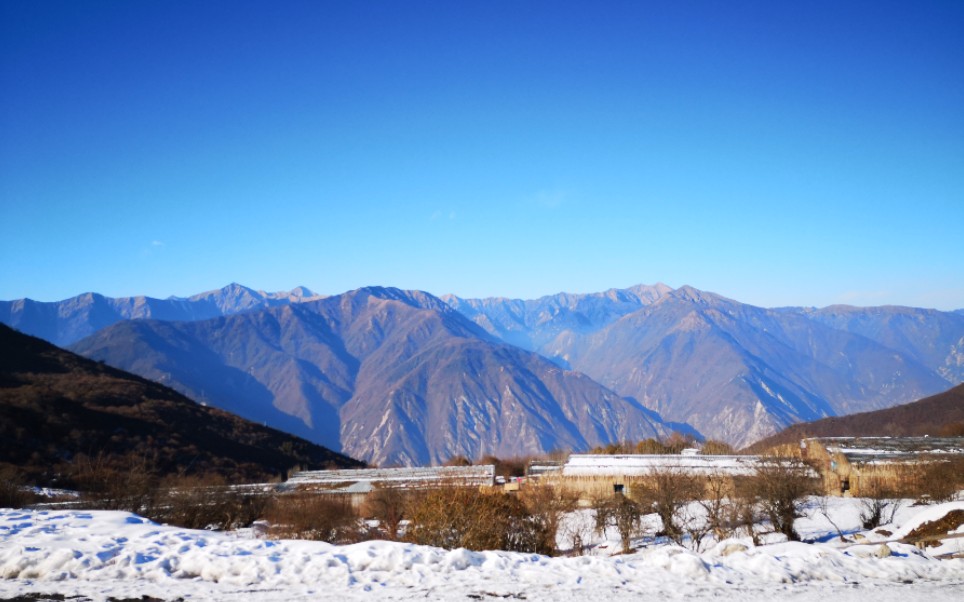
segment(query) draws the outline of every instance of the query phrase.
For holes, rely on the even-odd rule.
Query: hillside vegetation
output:
[[[797,443],[801,438],[847,436],[851,437],[888,436],[945,436],[964,435],[964,383],[941,393],[910,403],[887,409],[829,418],[794,425],[749,447],[749,451],[757,452],[788,443]]]
[[[36,482],[54,482],[58,475],[68,473],[72,462],[80,456],[111,462],[138,456],[161,474],[213,474],[250,481],[276,478],[295,466],[323,468],[361,466],[360,462],[325,448],[218,410],[200,405],[166,387],[70,353],[41,340],[0,325],[0,450],[0,464],[20,470]]]

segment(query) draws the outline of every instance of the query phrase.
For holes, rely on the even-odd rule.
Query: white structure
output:
[[[377,487],[394,487],[412,489],[427,488],[447,484],[463,486],[492,486],[495,481],[495,465],[479,465],[477,466],[394,468],[315,471],[306,471],[295,474],[284,483],[281,488],[286,490],[299,489],[337,493],[365,494]]]
[[[565,477],[645,477],[659,471],[670,470],[696,475],[712,475],[743,476],[752,475],[760,462],[760,456],[716,455],[625,455],[573,454],[562,468],[561,475]]]

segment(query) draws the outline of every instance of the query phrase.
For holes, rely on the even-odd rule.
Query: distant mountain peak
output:
[[[320,296],[311,290],[304,286],[299,286],[289,291],[289,295],[293,297],[298,297],[302,298],[315,297]]]

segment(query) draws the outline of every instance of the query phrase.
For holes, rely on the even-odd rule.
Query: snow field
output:
[[[876,599],[906,602],[924,597],[933,601],[964,599],[964,559],[938,560],[908,544],[880,543],[885,537],[865,532],[866,544],[842,544],[829,520],[818,512],[799,522],[803,537],[827,536],[824,543],[783,542],[754,548],[747,538],[711,543],[701,554],[675,545],[649,543],[635,554],[608,556],[618,544],[597,548],[600,555],[560,558],[510,552],[451,550],[378,540],[340,547],[318,542],[262,540],[240,534],[189,530],[158,525],[130,513],[101,511],[87,512],[0,510],[0,598],[30,592],[82,594],[94,600],[149,595],[167,600],[257,600],[290,602],[309,599],[368,600],[452,600],[510,598],[532,600],[713,599],[770,600],[776,597],[816,601],[832,594],[838,600]],[[902,507],[895,520],[894,536],[964,505],[964,501],[925,508]],[[822,504],[833,522],[845,532],[859,531],[859,505],[853,500],[831,498]],[[885,544],[892,554],[879,559],[875,554]],[[574,514],[570,520],[587,521],[586,512]]]

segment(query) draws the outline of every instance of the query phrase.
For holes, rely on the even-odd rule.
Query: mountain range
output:
[[[656,285],[582,296],[562,294],[524,302],[500,299],[464,300],[448,296],[447,301],[483,328],[585,374],[609,388],[657,412],[666,420],[689,423],[703,435],[743,447],[792,423],[892,406],[943,390],[964,380],[964,321],[959,313],[900,307],[759,308],[687,286],[677,289]]]
[[[274,293],[253,290],[235,283],[221,289],[205,292],[185,298],[175,297],[160,299],[143,296],[112,298],[95,293],[86,293],[60,302],[40,302],[29,299],[0,302],[0,322],[26,333],[42,338],[59,346],[69,345],[103,328],[124,320],[141,319],[153,319],[169,321],[194,321],[321,298],[305,287],[298,287],[290,291]]]
[[[489,454],[506,457],[542,453],[557,449],[583,449],[613,441],[665,435],[668,431],[655,414],[605,388],[584,375],[560,367],[541,356],[500,341],[438,299],[426,293],[371,287],[328,298],[193,322],[125,321],[104,329],[72,346],[74,351],[168,385],[197,400],[282,429],[372,463],[413,465],[443,462],[456,455],[476,458]]]
[[[87,295],[46,307],[38,321],[22,309],[32,305],[25,300],[0,304],[0,321],[18,320],[18,328],[42,336],[59,323],[61,337],[93,331],[72,347],[75,351],[171,386],[197,400],[267,423],[379,465],[439,463],[453,456],[516,455],[562,449],[582,450],[601,443],[663,435],[671,429],[689,430],[742,447],[798,422],[888,407],[939,392],[964,380],[964,313],[900,307],[759,308],[687,286],[676,289],[658,283],[591,294],[558,294],[534,300],[437,298],[427,293],[372,287],[322,299],[303,289],[273,295],[236,286],[170,303],[194,308],[173,321],[152,308],[151,319],[112,318],[113,326],[99,328],[92,307],[118,301]]]

